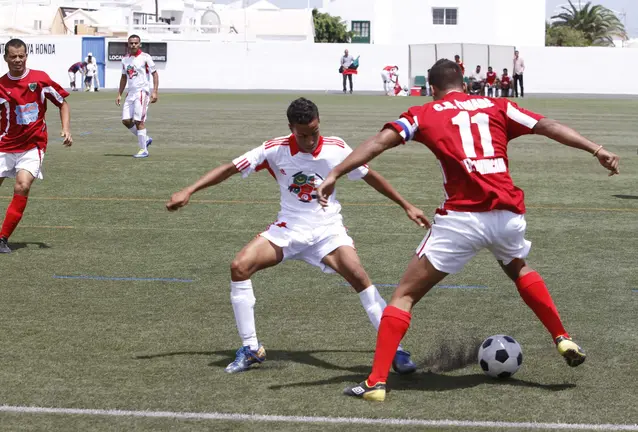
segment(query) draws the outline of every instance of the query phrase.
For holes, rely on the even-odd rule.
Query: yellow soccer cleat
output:
[[[571,338],[564,336],[559,336],[555,341],[557,349],[561,356],[563,356],[570,367],[575,367],[585,362],[586,356],[584,350],[574,342],[573,342]]]
[[[368,384],[366,380],[361,383],[347,388],[344,390],[344,394],[349,396],[361,398],[365,400],[372,401],[381,402],[385,400],[386,390],[386,383],[380,382],[371,387]]]

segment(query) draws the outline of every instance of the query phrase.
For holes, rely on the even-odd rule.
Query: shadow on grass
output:
[[[28,248],[33,246],[37,246],[38,249],[48,249],[52,247],[47,244],[42,242],[19,242],[15,243],[11,242],[10,241],[9,246],[12,251],[15,251],[21,249]]]
[[[132,157],[132,154],[105,154],[102,156],[111,157]]]
[[[614,196],[615,198],[624,199],[629,199],[638,200],[638,196],[636,195],[622,195],[619,194],[615,195],[611,195]]]
[[[372,359],[373,350],[320,350],[298,351],[279,350],[267,349],[267,361],[259,367],[276,368],[277,362],[292,362],[317,367],[328,370],[345,371],[362,374],[367,373],[370,367],[368,365],[343,367],[318,358],[314,355],[320,354],[339,353],[368,353]],[[139,355],[134,358],[144,360],[164,357],[196,355],[202,355],[220,357],[220,359],[212,361],[209,366],[224,368],[235,359],[236,351],[226,350],[220,351],[189,351],[173,352],[145,355]]]
[[[388,380],[388,386],[390,390],[446,391],[471,388],[482,384],[497,385],[504,385],[536,388],[549,391],[560,391],[575,388],[575,384],[566,383],[560,384],[545,384],[511,378],[507,379],[494,379],[482,374],[458,375],[458,376],[438,374],[433,372],[418,372],[407,376],[399,376],[391,374]],[[319,386],[325,385],[344,384],[344,386],[355,384],[365,379],[365,375],[343,375],[327,379],[308,382],[302,382],[280,385],[273,385],[268,388],[276,391],[285,388]]]

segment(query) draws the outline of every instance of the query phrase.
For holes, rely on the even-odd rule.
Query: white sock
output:
[[[256,334],[254,311],[255,299],[251,280],[246,280],[237,282],[231,281],[231,302],[233,307],[236,323],[240,338],[242,339],[242,346],[249,346],[251,350],[258,350],[258,340]]]
[[[380,295],[377,289],[373,284],[371,286],[360,292],[359,295],[361,302],[371,322],[377,331],[380,325],[382,314],[386,306],[386,302]],[[397,350],[404,350],[400,344]]]
[[[127,129],[132,133],[132,134],[136,136],[138,135],[138,131],[136,126],[134,125]]]
[[[138,145],[142,150],[146,150],[147,148],[147,133],[146,129],[141,129],[137,131]]]

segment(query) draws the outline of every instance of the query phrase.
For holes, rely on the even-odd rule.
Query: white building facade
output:
[[[545,46],[545,23],[546,11],[545,0],[323,0],[322,11],[334,16],[339,16],[346,22],[349,29],[355,32],[354,42],[388,45],[404,44],[461,43],[520,46]]]

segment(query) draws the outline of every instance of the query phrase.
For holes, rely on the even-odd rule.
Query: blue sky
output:
[[[638,37],[638,0],[593,0],[593,4],[600,4],[617,12],[626,14],[620,18],[625,20],[625,24],[630,37]],[[296,8],[315,7],[321,7],[322,0],[269,0],[274,4],[283,8]],[[556,13],[560,5],[568,5],[568,0],[546,0],[547,17],[549,18]],[[215,0],[219,3],[229,3],[235,0]],[[576,4],[580,0],[571,0]],[[442,7],[446,0],[441,0]],[[583,4],[587,2],[585,0],[581,0]],[[517,0],[521,2],[526,0]]]

